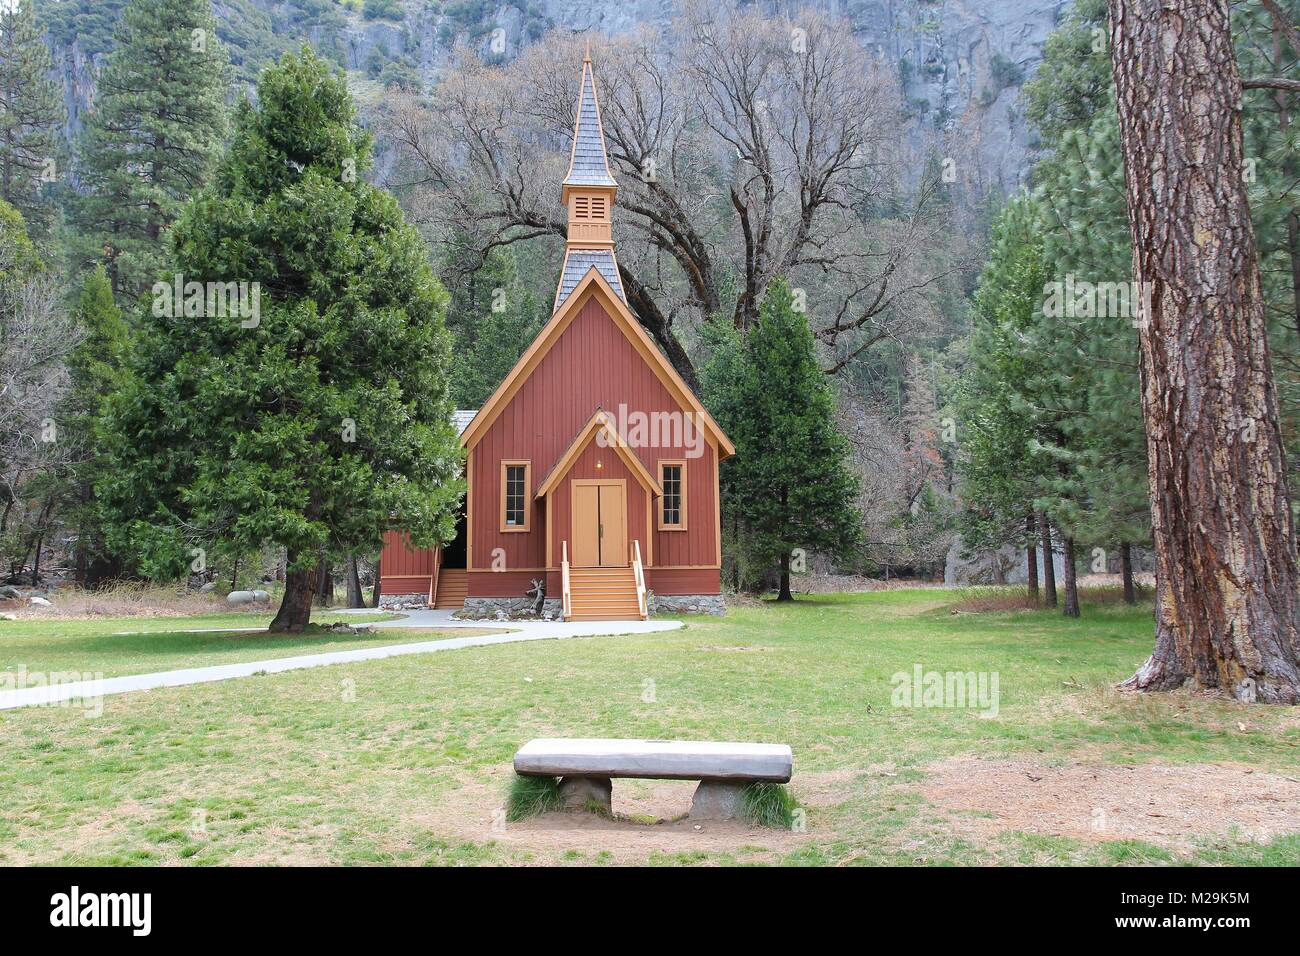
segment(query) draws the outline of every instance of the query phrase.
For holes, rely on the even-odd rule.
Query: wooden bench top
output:
[[[744,780],[788,782],[792,774],[792,751],[788,745],[769,744],[621,739],[580,739],[544,738],[527,742],[514,757],[514,769],[518,774],[528,776],[583,776],[715,780]]]

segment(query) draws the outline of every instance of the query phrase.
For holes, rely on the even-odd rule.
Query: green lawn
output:
[[[390,630],[359,636],[324,633],[289,637],[239,631],[244,628],[267,627],[272,615],[237,613],[174,618],[110,618],[89,620],[27,619],[0,623],[0,673],[20,671],[50,673],[73,671],[109,677],[349,649],[412,640],[411,633]],[[329,624],[341,619],[354,624],[396,619],[399,615],[378,613],[331,616],[327,610],[316,612],[317,623]],[[208,633],[181,633],[187,630],[232,628]]]
[[[511,644],[301,671],[106,699],[102,716],[89,718],[73,708],[0,712],[0,863],[601,863],[1139,863],[1203,862],[1299,864],[1300,835],[1273,833],[1265,840],[1209,834],[1184,848],[1128,839],[1087,839],[1015,830],[979,832],[982,814],[946,811],[925,800],[923,786],[944,758],[1025,759],[1049,766],[1075,763],[1237,765],[1296,776],[1300,728],[1295,712],[1172,695],[1134,696],[1112,690],[1151,651],[1150,609],[1088,604],[1077,622],[1053,612],[951,613],[952,592],[917,590],[804,598],[792,605],[736,608],[724,619],[691,619],[682,632]],[[536,736],[604,736],[781,741],[794,747],[796,772],[790,788],[806,809],[806,833],[695,834],[665,824],[628,839],[634,823],[607,823],[604,829],[493,828],[517,746]],[[927,670],[997,672],[1000,696],[997,716],[982,717],[972,709],[891,707],[891,674]],[[116,645],[101,636],[122,622],[88,623],[77,635],[57,636],[67,624],[50,622],[51,637],[37,640],[26,630],[0,632],[4,660],[22,660],[53,644],[66,668],[107,670]],[[157,636],[214,663],[227,645]],[[121,644],[128,670],[166,655]],[[645,782],[619,782],[637,793],[655,794]]]

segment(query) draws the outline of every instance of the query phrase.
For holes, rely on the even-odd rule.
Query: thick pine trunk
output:
[[[301,632],[310,622],[313,593],[315,589],[317,576],[315,569],[294,570],[296,555],[292,550],[288,555],[285,579],[285,593],[280,607],[270,627],[271,632]]]
[[[787,553],[782,555],[780,569],[780,575],[779,590],[777,598],[778,601],[792,601],[792,594],[790,588],[790,555]]]
[[[1149,285],[1138,299],[1151,303],[1140,323],[1141,366],[1156,565],[1155,651],[1126,685],[1142,690],[1203,689],[1229,693],[1240,699],[1295,704],[1300,698],[1296,556],[1275,390],[1273,386],[1256,245],[1243,180],[1240,77],[1237,71],[1226,0],[1110,0],[1111,44],[1123,149],[1136,279]]]
[[[1026,528],[1027,586],[1030,599],[1037,603],[1039,596],[1039,579],[1037,561],[1037,550],[1035,546],[1034,538],[1036,531],[1034,515],[1031,511],[1026,517]]]
[[[1071,536],[1066,536],[1063,541],[1064,598],[1063,607],[1063,615],[1078,618],[1080,614],[1075,556],[1075,539]]]
[[[358,560],[356,556],[349,556],[347,567],[347,607],[352,608],[364,608],[365,604],[363,592],[359,574]]]
[[[1292,208],[1287,218],[1287,250],[1290,264],[1294,314],[1294,327],[1300,333],[1300,208]],[[1274,95],[1278,111],[1278,123],[1280,129],[1285,136],[1290,126],[1289,91],[1277,90]],[[1276,11],[1270,9],[1269,13],[1274,15],[1273,40],[1273,62],[1279,64],[1284,62],[1283,39]],[[1297,170],[1294,151],[1287,151],[1282,162],[1284,181],[1296,182]],[[1295,54],[1300,55],[1300,50],[1294,50]]]
[[[1043,558],[1043,573],[1044,605],[1053,608],[1057,606],[1057,597],[1054,562],[1054,552],[1052,543],[1051,526],[1046,514],[1040,514],[1039,519],[1041,531],[1041,547]]]
[[[371,607],[377,608],[380,606],[381,592],[381,576],[382,558],[375,562],[374,580],[372,588]]]
[[[1132,565],[1132,548],[1130,543],[1124,541],[1120,547],[1122,580],[1124,602],[1129,605],[1137,604]]]

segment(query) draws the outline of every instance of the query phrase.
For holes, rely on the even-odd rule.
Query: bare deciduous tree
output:
[[[621,276],[633,311],[679,371],[694,383],[694,370],[676,332],[679,323],[725,313],[741,329],[754,321],[771,280],[782,274],[805,293],[811,326],[826,349],[830,372],[839,371],[871,345],[906,333],[931,315],[924,294],[939,278],[925,256],[943,241],[933,211],[937,183],[925,183],[910,202],[902,202],[900,94],[889,66],[864,52],[840,20],[804,10],[791,19],[691,1],[666,36],[639,34],[593,43],[609,158],[620,187],[616,228]],[[580,59],[588,38],[552,32],[506,67],[490,67],[463,50],[427,101],[410,93],[392,96],[381,109],[380,126],[402,155],[395,184],[432,238],[461,251],[456,260],[472,270],[490,250],[505,245],[566,235],[559,187],[568,159]]]
[[[71,445],[60,439],[59,403],[67,387],[66,358],[77,342],[77,331],[59,304],[59,294],[52,279],[44,276],[25,282],[0,281],[0,552],[0,559],[10,575],[20,573],[40,547],[52,521],[56,490],[51,482],[68,464]]]

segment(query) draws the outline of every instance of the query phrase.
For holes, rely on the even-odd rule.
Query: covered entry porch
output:
[[[536,496],[545,506],[548,565],[554,566],[554,557],[559,557],[562,608],[565,620],[600,619],[618,620],[647,618],[644,563],[651,561],[654,501],[663,493],[652,475],[619,434],[608,415],[598,408],[538,488]]]

